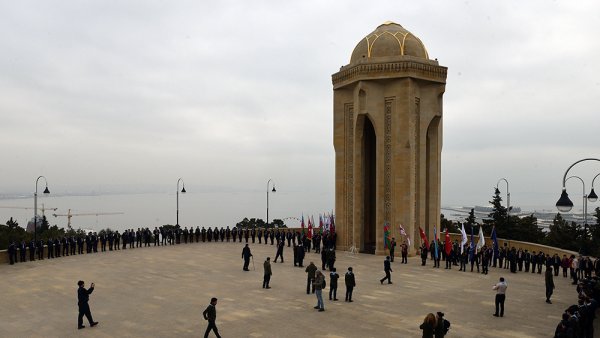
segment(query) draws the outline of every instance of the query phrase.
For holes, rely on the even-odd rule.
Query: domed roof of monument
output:
[[[401,56],[408,56],[429,59],[427,51],[420,39],[400,25],[390,21],[388,21],[378,27],[359,42],[353,51],[350,62],[353,63],[363,60],[367,61],[374,58]]]

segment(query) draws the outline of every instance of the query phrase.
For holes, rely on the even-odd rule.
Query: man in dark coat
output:
[[[552,266],[547,266],[545,274],[545,278],[546,296],[546,303],[551,304],[552,304],[551,300],[550,299],[553,293],[554,287],[555,287],[553,279],[553,270]]]
[[[392,284],[391,277],[391,273],[392,271],[390,261],[390,256],[387,256],[385,260],[384,261],[384,270],[385,274],[386,274],[384,278],[380,279],[380,283],[383,284],[383,283],[386,279],[388,282],[388,284]]]
[[[284,263],[283,254],[283,252],[285,244],[283,239],[279,241],[277,245],[277,249],[276,256],[274,261],[275,263],[277,262],[277,258],[280,257],[281,259],[281,263]]]
[[[249,271],[248,266],[249,266],[250,258],[252,255],[249,247],[248,244],[246,244],[242,252],[242,258],[244,259],[244,263],[243,270],[245,271]]]
[[[207,338],[211,330],[213,330],[216,336],[219,338],[221,337],[218,331],[218,329],[216,325],[216,312],[217,298],[213,297],[208,307],[204,310],[203,315],[204,319],[208,321],[208,326],[205,332],[205,333],[204,337]]]
[[[263,286],[261,287],[268,289],[270,289],[269,282],[270,284],[270,280],[272,273],[272,271],[270,263],[270,257],[267,257],[266,260],[263,265],[264,267],[264,271]]]
[[[26,260],[26,251],[27,245],[23,239],[19,244],[18,249],[19,247],[20,261],[21,262],[25,262]]]
[[[315,291],[315,287],[314,282],[316,275],[317,268],[312,261],[310,263],[305,270],[307,274],[307,280],[306,293],[310,295],[311,286],[312,284],[312,293],[316,292]]]
[[[337,301],[337,291],[339,275],[337,273],[335,268],[333,268],[330,274],[330,285],[329,296],[329,300],[332,300]],[[333,294],[333,299],[332,297]]]
[[[29,260],[34,262],[35,258],[36,244],[33,238],[29,244],[29,250],[30,256]]]
[[[44,243],[42,239],[39,239],[37,243],[37,250],[38,260],[43,260],[44,258]]]
[[[95,326],[99,323],[93,321],[89,305],[88,303],[89,299],[89,295],[93,292],[95,285],[96,284],[92,283],[89,289],[84,289],[85,282],[81,280],[77,282],[79,287],[78,290],[78,306],[79,310],[78,319],[78,329],[86,328],[83,324],[83,316],[85,315],[88,320],[91,327]]]
[[[353,288],[356,286],[355,280],[355,276],[354,276],[352,267],[349,267],[348,270],[345,275],[345,282],[346,290],[345,301],[349,302],[353,302],[352,299]]]
[[[8,247],[9,261],[10,259],[10,265],[12,265],[17,261],[16,256],[17,258],[16,253],[17,249],[16,245],[14,241],[11,241]]]

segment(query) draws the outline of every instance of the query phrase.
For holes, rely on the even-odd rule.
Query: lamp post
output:
[[[560,197],[556,204],[557,209],[561,212],[569,212],[573,206],[573,202],[569,198],[565,188],[567,174],[572,167],[579,163],[586,161],[600,161],[600,159],[594,158],[586,158],[578,161],[569,166],[563,176],[562,185],[562,192]]]
[[[42,178],[43,178],[46,184],[45,183],[45,188],[43,192],[45,194],[49,194],[50,192],[48,188],[47,179],[43,176],[39,176],[36,180],[36,189],[34,195],[34,240],[37,244],[37,203],[38,187],[38,183],[41,177]]]
[[[267,198],[266,217],[266,224],[268,227],[269,223],[269,188],[272,181],[272,179],[269,179],[267,183],[267,188],[266,193]],[[273,182],[272,187],[273,185],[272,192],[275,193],[276,191],[275,186]]]
[[[177,216],[176,217],[176,226],[179,226],[178,217],[179,219],[179,192],[180,192],[179,188],[179,184],[180,180],[182,184],[183,189],[182,187],[181,193],[186,193],[185,186],[185,184],[182,178],[179,178],[177,182],[176,199]]]
[[[600,176],[600,173],[593,178],[592,183],[592,187],[590,192],[588,195],[588,200],[591,202],[596,202],[598,199],[598,197],[594,190],[594,182],[597,177]]]
[[[585,184],[583,180],[583,179],[578,176],[571,176],[566,179],[566,181],[567,181],[572,178],[576,178],[580,180],[582,184],[583,188],[582,190],[583,192],[583,204],[584,222],[585,236],[587,239],[587,197],[585,188]]]
[[[510,200],[509,183],[507,179],[505,178],[500,178],[502,179],[498,180],[496,187],[496,193],[499,194],[500,192],[500,190],[498,188],[499,185],[501,181],[502,181],[506,182],[507,192],[507,228],[510,222]]]

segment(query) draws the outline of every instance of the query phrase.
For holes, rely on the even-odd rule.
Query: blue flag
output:
[[[473,226],[471,226],[471,234],[470,251],[470,258],[469,258],[472,263],[474,261],[474,257],[475,245],[474,241]]]
[[[491,238],[493,243],[493,247],[494,259],[496,259],[499,255],[499,249],[497,237],[495,227],[495,225],[492,230]]]

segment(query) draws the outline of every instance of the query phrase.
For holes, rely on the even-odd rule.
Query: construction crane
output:
[[[7,206],[0,206],[0,208],[7,209],[20,209],[29,210],[33,210],[34,208],[29,207],[25,207]],[[45,211],[48,210],[56,211],[59,208],[45,208],[44,204],[42,204],[41,211],[42,211],[42,215],[45,215]]]
[[[68,210],[67,214],[53,214],[54,217],[65,216],[67,217],[68,221],[68,229],[71,229],[71,218],[74,216],[92,216],[109,215],[113,215],[124,214],[124,212],[106,212],[86,213],[71,213],[71,209],[68,209]]]

